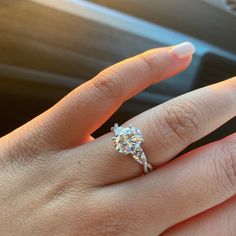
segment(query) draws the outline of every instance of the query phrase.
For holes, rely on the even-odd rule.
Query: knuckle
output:
[[[184,101],[178,100],[180,101],[176,101],[173,103],[171,102],[167,104],[163,105],[163,124],[162,124],[167,136],[172,135],[185,142],[188,142],[193,141],[195,135],[199,132],[199,128],[200,118],[198,113],[199,113],[198,109],[192,104],[189,104],[185,101]]]
[[[147,52],[140,54],[137,56],[139,60],[140,60],[142,64],[148,68],[148,70],[155,71],[157,70],[157,66],[158,62],[157,63],[157,58],[152,56],[154,54],[150,52],[152,51],[147,51]]]
[[[7,159],[11,166],[25,165],[25,163],[32,159],[34,155],[33,149],[30,147],[31,148],[27,148],[28,144],[25,140],[21,140],[20,142],[17,142],[13,145],[9,143],[7,149]]]
[[[100,96],[105,96],[110,99],[118,99],[122,97],[123,95],[123,90],[124,76],[118,72],[110,68],[108,68],[98,74],[95,79],[91,80],[92,85],[98,90],[99,97]]]
[[[10,167],[11,165],[13,170],[15,166],[33,166],[33,163],[38,163],[41,161],[38,159],[44,159],[48,157],[46,149],[41,142],[39,136],[38,132],[33,128],[35,127],[31,127],[31,128],[27,130],[28,132],[25,136],[24,134],[25,130],[21,130],[24,128],[22,128],[14,133],[14,137],[10,135],[6,136],[5,139],[5,146],[4,150],[6,162],[6,165],[10,164]],[[33,124],[31,121],[31,126],[33,126]]]
[[[216,151],[216,158],[214,158],[214,163],[216,175],[216,184],[219,185],[220,190],[223,190],[222,189],[227,193],[231,194],[235,194],[236,188],[236,146],[235,141],[233,142],[230,140],[225,139],[218,147],[218,151]]]

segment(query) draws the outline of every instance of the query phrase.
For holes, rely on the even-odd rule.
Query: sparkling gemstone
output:
[[[143,139],[141,132],[138,128],[130,126],[126,128],[117,126],[114,126],[114,130],[115,136],[113,137],[113,141],[116,148],[120,153],[129,154],[134,154],[140,147],[144,140]]]

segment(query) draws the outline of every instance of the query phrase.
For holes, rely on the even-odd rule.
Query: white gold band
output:
[[[147,162],[147,159],[145,154],[142,148],[140,147],[132,156],[134,160],[138,162],[139,164],[143,165],[143,169],[145,174],[146,174],[152,171],[153,168],[150,163]]]

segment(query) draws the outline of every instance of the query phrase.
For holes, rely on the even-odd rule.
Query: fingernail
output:
[[[182,43],[173,47],[171,50],[171,54],[172,53],[176,56],[181,59],[189,57],[193,55],[195,51],[195,48],[193,44],[189,42],[186,42]]]

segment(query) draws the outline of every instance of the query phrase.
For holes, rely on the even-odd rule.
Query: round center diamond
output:
[[[115,136],[113,137],[113,141],[116,148],[120,153],[127,154],[134,154],[136,149],[140,148],[140,147],[144,140],[143,139],[141,132],[138,128],[130,126],[126,128],[115,126],[114,125],[114,130]]]

